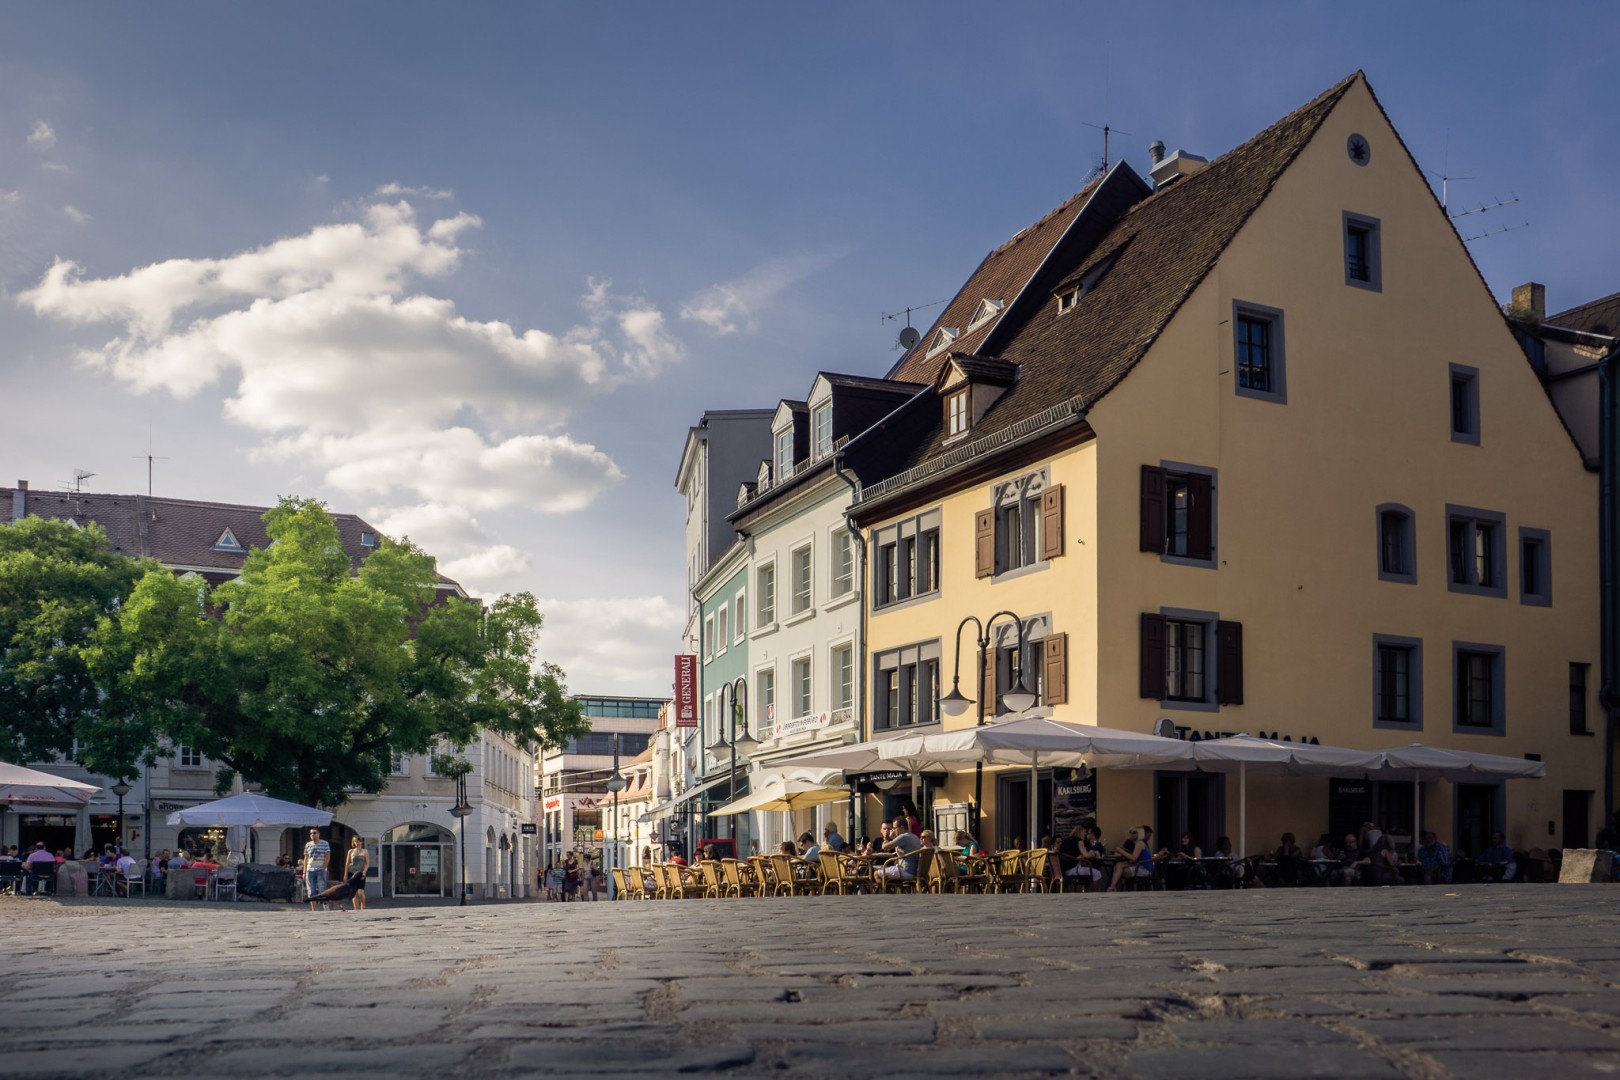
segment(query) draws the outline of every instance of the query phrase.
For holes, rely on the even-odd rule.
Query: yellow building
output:
[[[1035,715],[1146,732],[1175,726],[1185,738],[1247,731],[1363,749],[1418,743],[1545,760],[1547,778],[1508,785],[1423,784],[1424,824],[1462,851],[1478,851],[1498,827],[1517,848],[1587,843],[1603,809],[1600,737],[1571,728],[1597,708],[1597,486],[1457,234],[1360,73],[1213,162],[1156,147],[1151,183],[1122,164],[989,258],[891,377],[931,385],[884,426],[852,442],[847,457],[866,483],[852,514],[865,535],[869,584],[867,734],[968,725],[937,714],[960,656],[962,693],[989,704],[1021,677],[1038,695]],[[1288,777],[1250,780],[1248,847],[1272,846],[1285,828],[1307,845],[1320,833],[1376,819],[1395,835],[1411,831],[1412,784]],[[1104,771],[1096,779],[1097,816],[1110,843],[1146,822],[1164,845],[1188,827],[1205,848],[1236,827],[1236,784],[1218,775]],[[1026,831],[1028,772],[985,770],[980,840],[1009,846]],[[971,624],[955,643],[960,620],[1012,611],[1025,632],[1021,657],[1015,619],[996,619],[983,672]],[[974,774],[958,772],[924,792],[930,804],[974,802]],[[1038,796],[1045,823],[1053,778],[1045,776]],[[879,471],[885,452],[905,467]]]

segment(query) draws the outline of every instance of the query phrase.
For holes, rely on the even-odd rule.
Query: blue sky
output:
[[[681,501],[671,485],[686,429],[704,409],[762,406],[805,394],[817,369],[881,374],[898,357],[885,313],[950,297],[986,252],[1078,190],[1102,154],[1100,123],[1120,129],[1112,148],[1144,173],[1151,140],[1214,157],[1361,68],[1422,167],[1453,175],[1451,210],[1517,196],[1517,205],[1459,220],[1463,233],[1530,223],[1469,244],[1494,294],[1539,279],[1554,311],[1619,290],[1620,64],[1613,49],[1620,7],[1612,4],[980,4],[891,2],[788,7],[756,4],[9,4],[0,9],[0,475],[58,488],[82,467],[92,491],[144,491],[149,428],[160,495],[252,502],[309,494],[417,539],[475,591],[533,590],[549,614],[545,649],[580,692],[666,693],[681,620]]]

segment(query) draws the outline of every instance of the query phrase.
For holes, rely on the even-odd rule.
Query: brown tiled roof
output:
[[[1017,376],[1018,368],[1016,364],[999,359],[971,356],[952,352],[950,359],[954,365],[969,381],[987,383],[995,385],[1009,385]],[[941,380],[945,377],[945,368],[941,369]]]
[[[1011,307],[1013,300],[1044,262],[1101,181],[1101,177],[1005,243],[989,253],[913,349],[909,351],[889,373],[890,378],[903,381],[933,383],[951,352],[973,352]],[[938,328],[951,326],[961,331],[948,351],[927,355]],[[984,299],[1003,303],[1002,313],[969,331],[973,316]]]
[[[270,542],[262,519],[268,507],[134,495],[26,490],[25,515],[62,520],[72,519],[80,525],[96,522],[106,530],[112,550],[131,557],[149,557],[171,568],[198,571],[215,583],[239,575],[249,549],[266,547]],[[335,513],[331,515],[354,568],[373,548],[361,544],[361,532],[381,536],[376,528],[355,514]],[[16,488],[0,488],[0,525],[13,521]],[[215,545],[227,528],[241,546],[239,550],[215,550]],[[439,575],[440,588],[460,589],[450,578]]]
[[[1620,337],[1620,291],[1546,318],[1545,322],[1550,325],[1589,333]]]
[[[943,447],[942,414],[936,409],[934,432],[914,450],[899,475],[868,490],[873,499],[908,482],[907,472],[937,455],[970,456],[974,442],[1003,433],[1065,403],[1088,409],[1128,374],[1197,286],[1348,89],[1363,76],[1358,72],[1237,148],[1213,160],[1208,167],[1134,203],[1105,228],[1073,267],[1058,270],[1064,280],[1075,280],[1109,257],[1118,259],[1074,309],[1059,315],[1055,301],[1027,305],[996,334],[996,357],[1018,364],[1018,379],[974,426],[972,442]]]

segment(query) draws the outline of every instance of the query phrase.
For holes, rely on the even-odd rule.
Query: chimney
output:
[[[28,484],[26,480],[18,479],[12,498],[12,521],[19,521],[23,519],[26,513]]]
[[[1194,174],[1207,167],[1208,159],[1179,149],[1165,158],[1162,143],[1156,143],[1159,153],[1150,172],[1150,177],[1156,190],[1160,190],[1172,183]]]
[[[1165,144],[1160,140],[1155,140],[1150,145],[1149,149],[1151,166],[1156,167],[1163,161],[1165,154]]]
[[[1531,317],[1538,321],[1545,319],[1545,287],[1542,283],[1530,282],[1512,288],[1511,312],[1520,317]]]

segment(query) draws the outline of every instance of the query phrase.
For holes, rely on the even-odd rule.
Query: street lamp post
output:
[[[610,899],[616,899],[616,882],[612,872],[618,865],[619,849],[619,794],[628,786],[620,771],[620,735],[616,731],[613,735],[613,771],[606,784],[613,797],[612,857],[605,859],[608,881],[608,894]]]
[[[471,814],[473,808],[468,801],[467,794],[466,773],[456,777],[456,805],[451,808],[449,813],[460,821],[460,839],[458,844],[460,856],[460,894],[458,906],[465,906],[467,892],[466,871],[466,834],[465,825],[466,817]]]
[[[131,789],[131,785],[121,778],[109,788],[118,797],[117,826],[117,846],[121,854],[124,853],[124,799]]]
[[[717,733],[717,741],[707,749],[718,759],[723,751],[730,758],[730,774],[728,788],[729,801],[737,799],[736,784],[739,755],[751,754],[758,746],[757,741],[748,735],[746,720],[746,679],[741,676],[720,688],[717,705],[724,710],[728,691],[731,703],[730,716],[730,740]],[[735,850],[737,827],[737,815],[730,815],[730,833],[734,847],[734,857],[741,854]],[[738,730],[738,712],[742,714],[742,730],[740,736]],[[739,696],[739,686],[743,690]]]
[[[999,618],[1011,619],[1017,631],[1018,678],[1012,688],[1002,695],[1002,701],[1011,712],[1021,713],[1034,705],[1037,696],[1026,687],[1022,670],[1024,654],[1024,619],[1009,610],[1001,610],[982,622],[976,616],[968,615],[959,624],[956,635],[952,691],[940,700],[940,707],[947,716],[956,717],[963,715],[974,700],[963,696],[959,687],[961,645],[960,634],[970,621],[975,625],[981,683],[978,705],[977,726],[983,726],[986,721],[986,705],[981,676],[986,667],[992,628]],[[975,767],[975,797],[973,811],[973,832],[978,837],[982,804],[982,761]],[[1030,797],[1033,803],[1037,793],[1031,790]]]

